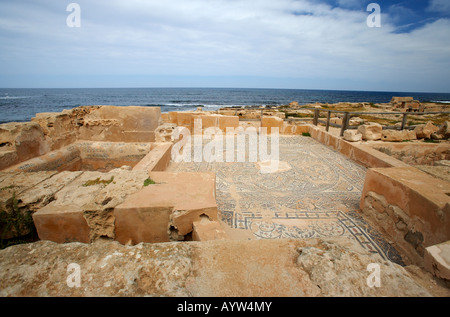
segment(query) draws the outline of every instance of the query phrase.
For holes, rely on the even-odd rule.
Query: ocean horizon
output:
[[[30,121],[37,113],[48,112],[59,112],[65,109],[71,109],[79,106],[100,105],[128,106],[133,105],[138,106],[161,107],[161,112],[178,111],[189,111],[201,106],[206,110],[217,110],[224,107],[261,106],[280,106],[296,101],[300,104],[321,103],[354,102],[388,103],[395,96],[409,96],[422,102],[429,101],[450,103],[450,93],[431,93],[375,91],[327,90],[301,89],[232,88],[0,88],[0,123]]]

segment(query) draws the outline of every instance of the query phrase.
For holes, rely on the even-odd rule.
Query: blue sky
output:
[[[0,88],[38,87],[232,87],[367,90],[419,92],[450,92],[450,0],[367,1],[362,0],[108,0],[57,1],[53,0],[1,0],[0,5]],[[381,9],[381,28],[369,28],[366,22],[371,12],[366,11],[368,3],[377,3]],[[80,27],[69,28],[66,21],[70,13],[65,10],[70,2],[76,2],[81,8]]]

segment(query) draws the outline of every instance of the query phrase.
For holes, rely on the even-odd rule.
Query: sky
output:
[[[70,1],[58,0],[0,0],[0,88],[191,87],[275,88],[423,92],[450,92],[450,0],[370,0],[86,0]],[[369,27],[375,20],[376,11],[367,10],[369,3],[376,3],[380,9],[379,27]],[[67,10],[69,3],[76,3],[78,8]]]

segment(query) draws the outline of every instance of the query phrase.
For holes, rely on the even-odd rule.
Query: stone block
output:
[[[47,240],[59,243],[75,242],[90,243],[90,229],[85,218],[83,216],[83,211],[80,206],[74,205],[57,206],[55,205],[47,205],[34,214],[33,215],[33,219],[38,235],[41,240]]]
[[[361,210],[369,217],[375,216],[371,210],[377,210],[377,215],[383,210],[391,217],[385,219],[383,225],[387,234],[415,263],[422,265],[425,248],[449,240],[450,236],[450,215],[449,211],[450,198],[447,194],[449,190],[448,182],[433,177],[413,167],[393,167],[391,168],[377,168],[369,169],[367,173],[360,203]],[[384,205],[390,207],[367,208],[367,199],[374,195],[369,192],[376,193],[375,197],[383,196]],[[397,226],[399,219],[403,222],[401,226],[407,228],[406,233],[399,231]]]
[[[445,121],[439,128],[439,130],[432,134],[432,138],[435,139],[449,139],[450,137],[450,121]]]
[[[183,126],[191,128],[192,120],[192,113],[190,112],[178,112],[176,116],[177,120],[177,125],[179,126]]]
[[[370,141],[371,140],[377,140],[381,139],[382,135],[382,127],[381,125],[377,123],[373,123],[369,122],[368,124],[364,124],[359,126],[358,128],[358,132],[362,134],[362,139]]]
[[[169,114],[167,113],[161,113],[161,119],[165,122],[167,123],[169,120]]]
[[[102,106],[86,114],[83,118],[85,123],[79,129],[79,139],[86,140],[102,141],[121,142],[151,142],[155,140],[154,131],[159,126],[161,115],[160,107],[151,107],[129,106],[125,107],[109,106]]]
[[[445,242],[425,248],[424,265],[425,269],[437,277],[445,280],[450,281],[450,240]]]
[[[430,121],[426,124],[420,125],[415,128],[414,131],[416,134],[417,139],[429,139],[433,133],[437,132],[439,129],[438,127],[434,126],[432,122]]]
[[[68,112],[61,112],[59,113],[37,113],[35,117],[30,120],[33,122],[37,122],[41,127],[46,137],[46,139],[50,146],[51,150],[56,150],[69,145],[76,141],[77,131],[74,127],[75,127],[71,117]]]
[[[227,128],[231,128],[235,129],[235,128],[239,127],[239,117],[235,116],[219,116],[218,119],[218,126],[225,134]]]
[[[200,221],[193,222],[193,230],[192,237],[194,241],[222,240],[229,240],[229,237],[223,229],[218,221],[211,221],[206,217],[201,217]]]
[[[166,142],[162,143],[154,143],[149,153],[133,167],[133,171],[146,171],[147,173],[153,171],[164,171],[168,166],[170,164],[172,143]]]
[[[358,142],[362,140],[362,134],[358,133],[358,131],[356,130],[345,130],[344,133],[343,138],[347,141],[354,142]]]
[[[207,217],[212,220],[217,220],[217,205],[215,199],[215,173],[188,173],[150,172],[149,177],[157,184],[151,184],[127,198],[124,202],[114,209],[116,240],[123,244],[129,243],[134,244],[141,242],[156,242],[180,240],[193,231],[193,223],[199,220],[203,217]]]
[[[273,128],[278,128],[278,132],[282,132],[281,131],[283,127],[283,119],[280,118],[275,116],[263,116],[261,120],[261,128],[267,128],[267,134],[271,134],[273,130]]]
[[[381,140],[383,141],[390,142],[400,142],[408,140],[413,140],[417,139],[416,134],[414,131],[406,130],[383,130],[382,132],[382,136]]]
[[[46,153],[50,150],[50,147],[39,124],[35,122],[25,122],[21,123],[15,122],[0,124],[0,144],[8,150],[16,151],[18,162],[22,162],[34,157],[42,155]]]
[[[55,200],[32,215],[40,239],[63,243],[69,241],[89,242],[101,237],[114,238],[114,220],[113,209],[124,201],[130,195],[140,190],[143,186],[147,175],[139,171],[135,172],[124,169],[116,169],[107,173],[95,172],[84,172],[54,195]]]
[[[168,112],[168,121],[166,122],[173,123],[177,124],[178,123],[178,119],[177,117],[178,113],[176,112]]]
[[[218,116],[214,115],[200,115],[197,117],[194,118],[196,119],[200,119],[202,122],[202,129],[204,130],[208,128],[214,128],[218,127]]]
[[[0,150],[0,170],[3,170],[18,163],[18,156],[16,151],[14,150]]]
[[[158,142],[169,142],[174,141],[172,136],[175,129],[177,125],[173,123],[164,123],[163,125],[159,126],[158,127],[155,131],[155,141]]]

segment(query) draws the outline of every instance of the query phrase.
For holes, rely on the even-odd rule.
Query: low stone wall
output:
[[[389,236],[397,246],[401,248],[415,264],[423,264],[424,248],[450,240],[450,187],[448,182],[437,179],[413,167],[395,167],[393,168],[377,168],[371,169],[367,172],[360,204],[362,212],[382,229],[381,231]]]
[[[446,160],[450,160],[450,144],[446,143],[438,144],[416,143],[386,143],[373,145],[373,148],[381,152],[389,155],[410,165],[434,165],[434,161]]]
[[[49,171],[77,171],[81,170],[86,171],[102,171],[106,172],[114,168],[118,168],[125,165],[133,167],[148,153],[151,151],[152,143],[132,143],[110,142],[96,142],[78,141],[73,144],[63,148],[26,161],[5,169],[5,171],[21,171],[26,172]]]
[[[349,158],[368,168],[375,167],[404,167],[410,166],[386,154],[380,152],[367,145],[349,142],[340,137],[327,132],[319,127],[308,125],[311,137],[323,144],[332,148]]]
[[[30,122],[19,123],[15,122],[0,124],[0,171],[20,163],[66,147],[80,140],[87,141],[118,142],[130,143],[135,142],[155,142],[155,130],[160,123],[161,115],[159,107],[143,107],[129,106],[125,107],[107,106],[89,106],[75,108],[71,110],[65,110],[60,113],[40,113]]]

